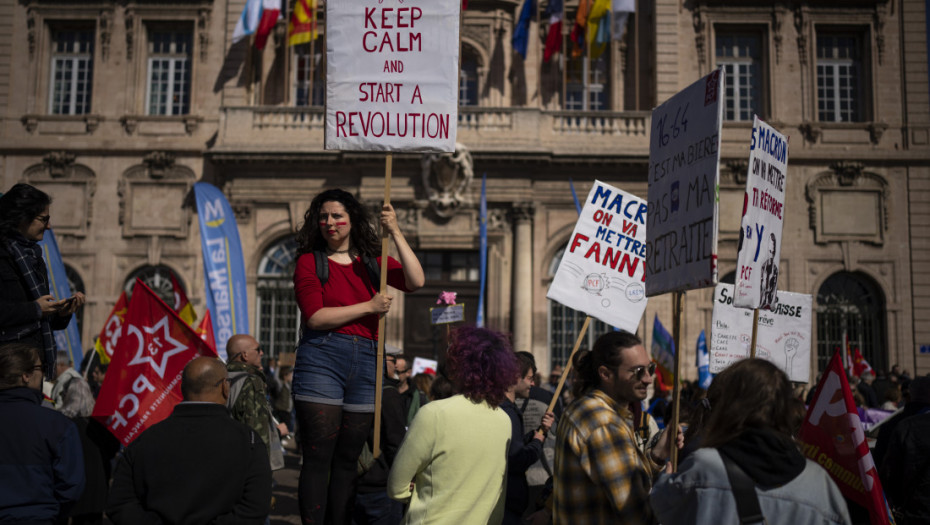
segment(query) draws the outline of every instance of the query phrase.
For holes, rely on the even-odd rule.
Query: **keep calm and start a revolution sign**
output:
[[[325,148],[330,150],[432,152],[453,152],[455,143],[458,108],[459,0],[339,0],[326,3],[327,29],[326,43],[327,51]]]

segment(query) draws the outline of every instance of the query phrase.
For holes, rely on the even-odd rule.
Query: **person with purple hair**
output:
[[[510,419],[499,406],[506,398],[506,392],[517,380],[519,373],[517,359],[506,336],[498,332],[473,326],[463,326],[454,331],[447,355],[449,373],[458,393],[450,398],[430,402],[419,410],[394,461],[388,480],[388,495],[394,499],[411,502],[403,524],[500,524],[504,516],[506,471],[511,432]]]

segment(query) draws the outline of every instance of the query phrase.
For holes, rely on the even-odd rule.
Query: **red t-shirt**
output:
[[[294,286],[297,303],[300,309],[302,326],[306,326],[307,320],[321,308],[348,306],[369,301],[378,290],[379,283],[371,283],[367,270],[360,257],[356,257],[352,264],[345,265],[329,260],[329,275],[326,285],[321,287],[316,271],[315,258],[312,252],[301,255],[297,262],[294,277]],[[375,340],[378,332],[378,315],[371,314],[357,319],[350,323],[331,330],[338,333],[360,336]],[[389,256],[387,282],[391,286],[405,292],[409,292],[405,285],[405,278],[401,264]],[[377,257],[379,268],[381,258]]]

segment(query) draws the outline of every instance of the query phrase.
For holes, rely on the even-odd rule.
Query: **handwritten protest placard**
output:
[[[653,111],[650,147],[646,265],[646,295],[651,297],[663,293],[712,286],[717,280],[718,183],[719,179],[720,132],[722,117],[721,97],[724,86],[724,72],[718,69],[683,90]]]
[[[778,278],[785,203],[785,187],[788,157],[788,143],[787,138],[755,116],[750,147],[749,167],[739,241],[736,286],[736,293],[733,303],[735,307],[769,309],[775,302]]]
[[[431,324],[445,324],[463,321],[465,320],[465,306],[463,302],[462,304],[457,304],[434,307],[430,308]]]
[[[325,148],[343,150],[452,152],[455,146],[458,102],[459,0],[406,1],[402,0],[341,0],[326,2],[327,30],[327,56]]]
[[[599,181],[594,182],[547,294],[548,298],[622,329],[635,333],[647,303],[643,286],[647,204],[642,199]]]
[[[812,321],[812,295],[781,291],[771,311],[760,310],[757,336],[756,357],[768,360],[784,371],[793,382],[809,382]],[[712,319],[710,358],[710,369],[712,373],[718,373],[734,362],[749,357],[754,311],[733,306],[734,285],[720,283],[715,288]]]

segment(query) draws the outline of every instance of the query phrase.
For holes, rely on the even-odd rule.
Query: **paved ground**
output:
[[[273,473],[275,484],[273,492],[275,499],[275,503],[270,516],[270,525],[300,525],[300,517],[297,499],[297,491],[299,471],[299,455],[285,454],[285,468]]]

